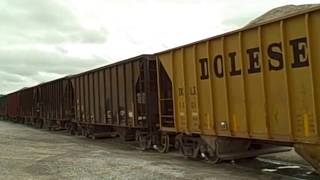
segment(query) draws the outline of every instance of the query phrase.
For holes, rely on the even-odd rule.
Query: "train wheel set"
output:
[[[188,158],[200,158],[213,163],[229,160],[252,158],[264,154],[287,151],[292,147],[319,172],[320,164],[320,78],[317,74],[320,70],[320,40],[319,36],[320,26],[320,8],[314,8],[299,13],[260,24],[250,26],[231,32],[150,55],[142,55],[99,68],[40,84],[36,86],[22,89],[4,96],[0,97],[0,118],[41,128],[52,130],[67,130],[73,135],[80,135],[93,139],[107,137],[119,137],[126,141],[133,140],[138,142],[142,150],[155,149],[163,154],[175,148]]]

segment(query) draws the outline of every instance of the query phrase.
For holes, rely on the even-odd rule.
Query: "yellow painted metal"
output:
[[[156,54],[159,62],[164,68],[172,83],[175,129],[178,132],[246,138],[290,142],[320,144],[319,137],[320,123],[318,117],[320,105],[320,77],[318,73],[320,69],[320,8],[311,10],[258,25],[249,27],[162,52]],[[162,126],[162,130],[169,129]]]
[[[319,174],[320,172],[320,147],[319,145],[309,144],[294,144],[295,151],[301,156],[308,162],[316,169]]]

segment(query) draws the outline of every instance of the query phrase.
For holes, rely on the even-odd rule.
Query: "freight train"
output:
[[[167,152],[172,148],[178,148],[183,155],[192,158],[201,158],[215,163],[225,160],[253,157],[263,154],[288,150],[279,146],[291,146],[318,171],[320,170],[320,123],[319,119],[320,97],[320,78],[317,74],[320,69],[320,40],[319,36],[320,26],[320,8],[314,8],[297,14],[277,19],[261,24],[250,26],[231,32],[150,55],[143,55],[85,72],[17,91],[0,98],[0,117],[50,130],[67,129],[72,134],[80,134],[90,138],[119,136],[126,140],[137,140],[142,149],[155,149],[161,152]]]

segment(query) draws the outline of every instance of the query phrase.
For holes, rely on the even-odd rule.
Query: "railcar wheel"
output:
[[[217,151],[208,145],[206,144],[202,144],[200,148],[201,156],[203,158],[209,163],[211,164],[215,164],[220,162],[220,158],[218,156]]]
[[[167,153],[169,151],[170,143],[170,139],[169,135],[165,134],[162,134],[160,138],[160,142],[156,149],[159,151],[157,152],[163,153]]]

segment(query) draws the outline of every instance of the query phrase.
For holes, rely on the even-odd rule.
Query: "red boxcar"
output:
[[[12,120],[13,121],[18,121],[19,114],[20,100],[19,92],[15,92],[10,94],[7,96],[7,108],[8,118]]]

